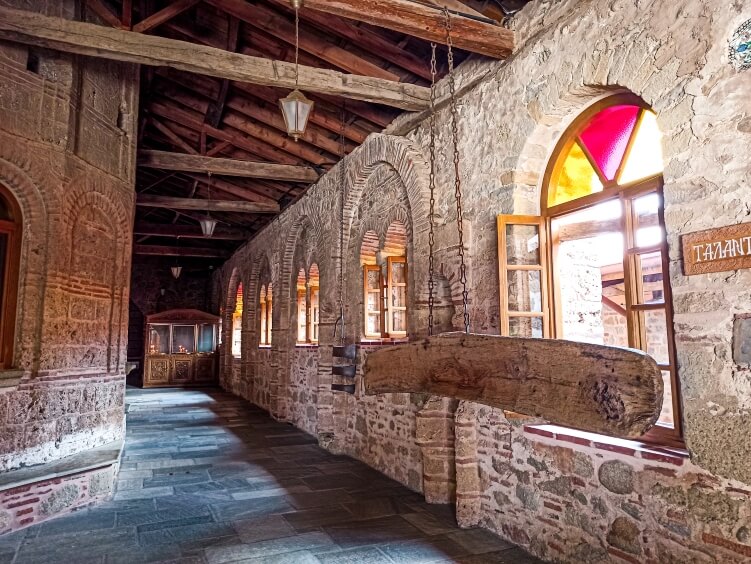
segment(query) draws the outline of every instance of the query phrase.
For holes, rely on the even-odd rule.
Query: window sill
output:
[[[271,345],[269,345],[263,344],[258,346],[259,349],[266,349],[270,350],[271,349]]]
[[[537,424],[523,426],[525,434],[552,439],[557,441],[573,443],[582,446],[616,453],[649,461],[663,462],[677,466],[682,466],[689,455],[685,448],[679,448],[655,445],[637,440],[622,439],[568,428],[550,424]]]
[[[316,349],[320,346],[319,345],[318,343],[296,343],[295,347],[297,348],[304,349]]]
[[[400,337],[401,338],[365,338],[361,339],[359,344],[363,346],[374,346],[396,344],[406,343],[409,342],[409,339]]]
[[[4,369],[0,369],[0,388],[7,387],[13,387],[17,386],[20,382],[24,374],[23,370]]]

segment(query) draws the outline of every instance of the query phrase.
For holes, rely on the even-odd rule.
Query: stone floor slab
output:
[[[114,500],[0,538],[0,564],[134,564],[154,562],[181,564],[313,564],[448,563],[483,564],[487,563],[534,564],[540,562],[486,530],[457,528],[452,506],[430,506],[419,495],[356,460],[326,452],[316,444],[316,439],[289,425],[272,420],[265,412],[229,394],[211,390],[142,390],[129,388],[126,395],[127,425],[124,456]]]

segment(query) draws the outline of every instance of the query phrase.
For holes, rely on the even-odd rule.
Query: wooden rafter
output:
[[[166,125],[162,123],[157,119],[155,117],[151,116],[150,122],[157,130],[168,138],[172,143],[180,148],[188,154],[199,154],[196,150],[176,133]]]
[[[442,10],[436,7],[427,6],[410,0],[305,0],[304,8],[371,24],[442,44],[446,43],[445,20]],[[452,32],[452,41],[455,47],[500,59],[507,58],[514,50],[514,35],[513,31],[485,21],[454,14],[451,18]]]
[[[302,20],[314,25],[317,29],[330,32],[346,39],[361,48],[377,54],[382,59],[392,64],[408,71],[426,80],[430,80],[430,67],[429,62],[400,47],[393,42],[365,27],[358,26],[342,18],[332,18],[325,14],[311,10],[301,10],[300,15]],[[275,4],[289,8],[289,0],[272,0]]]
[[[139,195],[136,201],[137,205],[143,207],[158,207],[162,208],[207,211],[211,211],[245,213],[279,213],[280,209],[279,205],[275,203],[266,203],[232,200],[202,200],[190,198],[181,198],[165,196]]]
[[[86,0],[86,6],[99,16],[104,22],[113,27],[119,29],[124,27],[119,17],[114,13],[100,0]]]
[[[318,178],[318,174],[311,168],[298,166],[244,161],[232,159],[149,150],[141,150],[139,153],[138,164],[146,167],[167,170],[177,170],[217,174],[231,176],[239,176],[249,178],[258,178],[296,182],[315,182]]]
[[[300,50],[307,52],[334,65],[338,68],[360,75],[381,78],[387,80],[398,81],[400,77],[376,64],[354,54],[351,50],[345,49],[326,41],[324,37],[310,29],[299,35],[299,42]],[[207,3],[239,19],[253,27],[264,31],[284,41],[290,45],[295,45],[295,31],[294,24],[277,12],[260,3],[250,4],[244,0],[206,0]]]
[[[214,127],[218,127],[221,122],[227,95],[230,85],[230,80],[223,79],[217,96],[212,102],[206,113],[205,122]],[[237,52],[240,21],[229,15],[226,50],[230,52]]]
[[[143,33],[147,32],[173,18],[181,13],[197,4],[201,0],[176,0],[163,9],[147,17],[137,24],[132,27],[134,32]]]
[[[231,253],[227,250],[212,248],[175,246],[134,244],[133,249],[133,253],[137,255],[166,256],[194,257],[209,258],[228,258]]]
[[[295,81],[295,64],[278,61],[272,61],[180,41],[146,35],[48,16],[26,11],[0,7],[0,38],[77,54],[154,66],[168,66],[182,70],[245,82],[292,89],[296,85],[305,90],[349,97],[410,110],[424,110],[429,104],[429,89],[423,87],[376,78],[343,74],[335,71],[299,66],[299,79]]]
[[[136,222],[134,229],[134,234],[138,235],[205,239],[206,237],[202,232],[198,225],[157,224],[141,222]],[[250,232],[245,229],[217,226],[211,238],[217,240],[229,240],[242,241],[247,240],[250,236]]]

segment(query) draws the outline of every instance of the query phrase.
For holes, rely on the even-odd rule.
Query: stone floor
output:
[[[418,495],[363,464],[346,457],[332,455],[317,446],[315,439],[290,425],[274,422],[266,413],[233,396],[217,391],[145,390],[130,388],[127,393],[127,435],[117,492],[112,502],[0,537],[0,564],[63,564],[163,562],[198,563],[415,563],[442,562],[481,563],[534,563],[539,561],[490,533],[480,529],[459,530],[450,507],[429,505]]]

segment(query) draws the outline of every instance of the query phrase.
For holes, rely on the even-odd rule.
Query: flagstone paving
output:
[[[320,448],[313,437],[287,424],[276,422],[263,411],[231,395],[215,390],[142,390],[130,387],[127,392],[127,434],[116,495],[111,502],[0,537],[0,564],[108,564],[154,562],[210,564],[233,563],[336,564],[353,563],[493,563],[524,564],[541,562],[483,529],[458,529],[451,506],[426,504],[420,496],[356,460],[331,454]]]

